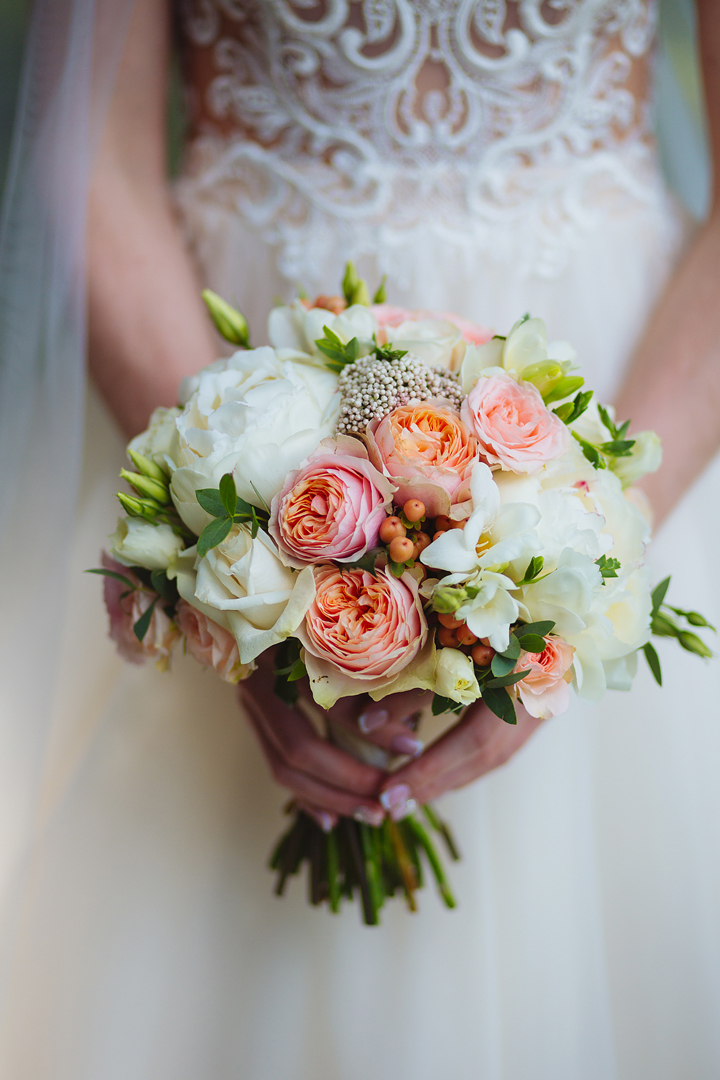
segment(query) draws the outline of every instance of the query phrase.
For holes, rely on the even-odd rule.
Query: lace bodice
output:
[[[421,234],[440,235],[461,248],[484,249],[496,260],[513,259],[525,273],[555,274],[581,230],[599,213],[659,196],[647,115],[647,56],[654,38],[656,0],[297,0],[185,0],[181,12],[193,137],[179,196],[245,214],[278,245],[280,265],[288,278],[314,282],[324,247],[342,236],[347,256],[402,251]]]

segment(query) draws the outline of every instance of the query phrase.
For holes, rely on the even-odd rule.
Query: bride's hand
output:
[[[394,817],[402,817],[412,806],[411,799],[420,804],[431,801],[449,790],[461,787],[502,765],[523,745],[541,723],[517,703],[517,725],[509,725],[494,715],[486,705],[478,702],[466,710],[461,720],[420,757],[404,766],[385,780],[380,796],[381,801]]]
[[[363,763],[319,736],[300,708],[287,705],[274,694],[272,664],[261,660],[258,671],[239,686],[239,695],[277,782],[291,790],[305,810],[311,813],[322,827],[328,829],[334,825],[338,815],[353,817],[371,824],[379,824],[386,813],[376,796],[387,774],[382,770]],[[378,746],[396,753],[417,753],[423,746],[412,735],[411,721],[422,707],[426,696],[417,692],[388,697],[379,706],[366,697],[343,700],[329,713],[333,720]]]

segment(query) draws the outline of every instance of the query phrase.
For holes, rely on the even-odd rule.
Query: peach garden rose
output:
[[[160,670],[168,670],[170,661],[170,654],[180,635],[174,623],[165,612],[154,591],[148,589],[132,571],[102,552],[102,567],[128,579],[135,588],[131,590],[115,578],[105,577],[103,581],[104,602],[108,613],[110,626],[109,635],[116,645],[119,655],[125,660],[139,665],[152,658]],[[148,629],[141,642],[135,634],[133,627],[154,601],[153,612]]]
[[[359,440],[340,434],[336,439],[326,439],[297,470],[289,474],[282,489],[272,501],[269,531],[277,543],[281,556],[288,566],[299,568],[310,563],[332,560],[343,562],[357,559],[378,543],[378,532],[392,502],[393,486],[370,461],[366,448]]]
[[[571,671],[575,649],[557,636],[546,636],[546,648],[541,654],[523,653],[515,668],[516,672],[523,670],[529,672],[517,685],[519,697],[530,715],[544,720],[563,713],[569,705],[569,683],[572,677]]]
[[[477,438],[481,451],[488,463],[516,473],[529,474],[538,472],[547,461],[560,457],[568,448],[570,438],[566,426],[544,403],[539,391],[529,382],[517,382],[509,375],[501,373],[481,377],[462,403],[461,416],[468,428]]]
[[[441,403],[429,401],[397,408],[379,421],[373,421],[367,433],[369,451],[372,461],[387,474],[397,488],[395,500],[399,505],[412,498],[419,498],[424,502],[428,515],[449,514],[451,506],[468,499],[470,476],[473,464],[479,459],[480,451],[478,440],[468,429],[456,411]]]
[[[317,692],[318,685],[324,681],[333,684],[333,694],[358,694],[389,684],[407,668],[425,645],[428,629],[415,580],[407,573],[398,579],[385,569],[373,573],[360,569],[343,569],[330,565],[315,567],[316,595],[297,634],[305,649],[307,667],[316,701],[325,707],[329,707]]]

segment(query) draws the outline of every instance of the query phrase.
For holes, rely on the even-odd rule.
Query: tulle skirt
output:
[[[273,784],[232,689],[179,655],[170,676],[120,663],[107,639],[98,579],[84,575],[114,524],[113,497],[123,446],[95,398],[89,401],[89,435],[62,666],[32,862],[23,877],[20,928],[12,961],[12,997],[0,1046],[0,1074],[25,1080],[376,1080],[715,1080],[720,1073],[720,783],[720,711],[716,705],[717,665],[660,646],[666,681],[661,691],[642,669],[631,694],[611,692],[597,708],[574,704],[566,715],[546,723],[507,766],[441,802],[464,856],[450,871],[460,906],[448,912],[427,887],[413,916],[399,902],[385,907],[381,928],[364,928],[354,908],[335,916],[309,907],[299,880],[278,900],[265,859],[283,823],[284,793]],[[671,209],[641,208],[587,230],[559,276],[524,278],[479,253],[470,267],[429,235],[412,251],[412,276],[388,287],[390,302],[455,310],[504,332],[525,310],[544,316],[551,336],[573,341],[590,384],[607,400],[677,254],[681,231]],[[199,211],[185,220],[208,284],[242,305],[261,344],[265,316],[275,297],[289,293],[272,247],[239,218]],[[659,535],[651,556],[657,580],[672,572],[674,597],[720,620],[720,589],[715,563],[720,468],[714,467],[696,484]],[[340,250],[327,262],[324,292],[332,288],[344,259]],[[361,268],[373,281],[380,268],[368,259]]]

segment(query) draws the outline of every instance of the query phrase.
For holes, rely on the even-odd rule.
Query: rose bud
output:
[[[406,527],[402,523],[399,518],[395,516],[387,517],[381,525],[379,531],[379,535],[380,539],[383,543],[388,544],[397,537],[404,538],[407,533]]]
[[[413,557],[413,552],[414,546],[411,540],[406,537],[396,536],[391,542],[389,546],[389,554],[392,561],[399,563],[404,563]]]

